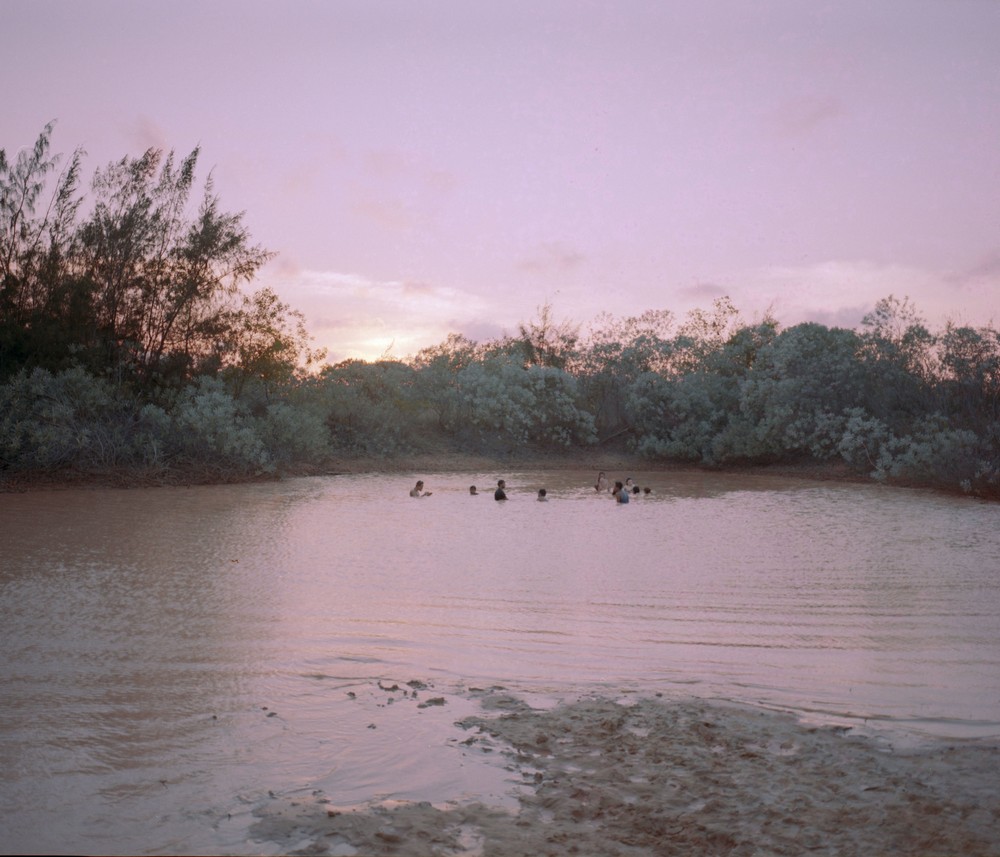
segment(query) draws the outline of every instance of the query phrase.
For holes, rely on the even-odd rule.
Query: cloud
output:
[[[741,279],[743,296],[753,301],[753,306],[737,303],[745,314],[752,309],[760,311],[769,307],[776,318],[785,326],[805,321],[814,321],[833,326],[856,327],[863,316],[872,310],[878,301],[891,295],[901,299],[907,296],[932,329],[941,328],[949,319],[956,319],[955,287],[948,273],[895,264],[879,264],[864,260],[832,260],[817,264],[802,266],[773,266],[744,273]],[[963,302],[961,314],[966,323],[987,324],[996,309],[995,289]]]
[[[382,281],[344,272],[298,270],[292,266],[286,274],[275,266],[269,269],[270,286],[304,315],[316,346],[328,348],[330,362],[351,359],[376,360],[388,350],[391,357],[402,358],[442,341],[453,331],[474,338],[479,331],[489,330],[492,336],[497,325],[481,321],[495,314],[490,305],[474,294],[421,281]]]
[[[960,283],[976,282],[982,280],[987,280],[995,282],[1000,279],[1000,248],[981,258],[976,264],[954,277]]]
[[[397,199],[383,198],[377,198],[371,195],[366,195],[362,198],[355,199],[351,206],[351,211],[355,214],[368,220],[386,230],[393,232],[404,232],[413,228],[416,224],[416,220],[406,204]]]
[[[421,282],[406,281],[402,285],[402,291],[404,296],[411,297],[422,297],[433,296],[435,292],[435,287],[429,284]]]
[[[725,296],[733,297],[731,290],[710,282],[701,282],[687,287],[682,287],[677,290],[677,295],[683,300],[687,302],[700,303],[706,301],[712,301]]]
[[[838,308],[834,310],[819,310],[813,309],[808,312],[808,317],[801,320],[818,323],[830,328],[838,328],[855,329],[859,328],[863,319],[872,309],[871,305],[865,304]]]
[[[562,242],[556,241],[541,243],[532,248],[527,256],[517,263],[517,269],[531,273],[563,273],[575,270],[585,262],[586,257],[574,248]]]
[[[309,162],[301,162],[292,168],[283,171],[280,184],[282,195],[295,197],[312,192],[316,184],[316,164]]]
[[[358,158],[361,167],[350,183],[351,212],[387,231],[395,233],[407,232],[431,224],[457,183],[455,177],[448,171],[426,165],[407,153],[390,149],[365,151]]]
[[[147,116],[141,115],[125,130],[125,135],[131,146],[139,151],[144,152],[151,148],[169,151],[168,136],[162,127]]]
[[[505,332],[505,328],[493,321],[482,319],[475,319],[464,321],[453,319],[449,327],[449,332],[459,332],[474,342],[485,342],[497,339],[503,336]]]
[[[282,279],[290,279],[296,277],[302,272],[298,262],[292,257],[284,254],[280,254],[269,263],[267,271]]]
[[[449,333],[458,333],[478,342],[490,341],[516,328],[518,322],[531,317],[539,302],[536,289],[496,289],[478,294],[470,290],[448,287],[431,280],[379,280],[350,272],[302,270],[291,261],[284,266],[272,264],[260,278],[290,304],[303,313],[316,347],[327,347],[331,363],[347,359],[376,360],[385,353],[400,360],[443,341]],[[658,299],[667,299],[678,316],[693,308],[708,309],[715,299],[728,295],[748,323],[769,313],[785,328],[808,320],[830,327],[856,328],[879,300],[889,296],[908,297],[932,330],[940,330],[949,319],[976,326],[990,323],[997,308],[998,288],[981,287],[981,292],[964,292],[978,297],[960,303],[963,317],[955,318],[957,286],[949,274],[900,265],[880,264],[864,260],[832,260],[812,265],[775,266],[739,271],[671,291],[669,298],[660,290]],[[986,283],[1000,263],[990,256],[961,275],[962,282]],[[608,307],[588,304],[581,299],[572,301],[573,322],[586,323],[588,309],[598,312]],[[656,303],[627,310],[624,314],[640,313]],[[607,301],[607,294],[596,294],[594,301]]]
[[[388,182],[394,185],[403,184],[440,193],[447,193],[457,186],[457,179],[450,171],[428,165],[409,152],[393,149],[374,149],[361,153],[360,158],[364,171],[370,178],[380,182]]]

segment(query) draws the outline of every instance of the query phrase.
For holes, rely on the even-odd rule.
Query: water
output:
[[[499,684],[537,699],[629,691],[729,699],[796,712],[803,718],[926,736],[978,737],[1000,735],[1000,506],[887,488],[702,474],[635,474],[654,491],[623,507],[594,494],[592,472],[375,475],[292,480],[274,484],[126,491],[69,491],[0,496],[0,771],[0,828],[6,852],[269,853],[247,836],[253,808],[270,797],[322,790],[334,803],[348,805],[374,798],[511,801],[508,774],[441,747],[453,722],[475,706],[461,691]],[[377,688],[413,679],[432,685],[419,697],[445,696],[447,705],[423,708]],[[417,501],[406,495],[418,475],[434,495]],[[491,486],[504,474],[510,501],[495,503]],[[551,499],[540,504],[534,494],[544,484]],[[471,480],[484,492],[469,497]]]

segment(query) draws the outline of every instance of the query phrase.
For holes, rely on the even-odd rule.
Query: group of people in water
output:
[[[629,503],[630,497],[643,493],[647,495],[652,492],[648,486],[642,489],[633,483],[631,476],[622,481],[616,481],[609,490],[607,476],[604,471],[600,471],[594,486],[595,490],[598,494],[610,491],[617,503]],[[431,496],[432,492],[424,491],[424,482],[419,479],[408,495],[416,498]],[[494,492],[494,499],[500,501],[507,500],[505,480],[501,478],[497,482],[497,486]],[[546,488],[539,488],[537,494],[537,500],[541,502],[548,501]],[[473,484],[469,489],[469,494],[474,496],[479,494],[477,486]]]
[[[626,478],[625,482],[619,481],[615,481],[611,489],[608,488],[608,481],[604,471],[600,471],[597,478],[597,481],[594,487],[597,493],[603,493],[609,490],[612,495],[618,503],[628,503],[631,496],[636,496],[642,493],[647,495],[651,493],[651,489],[648,486],[642,489],[637,485],[634,484],[631,477]]]

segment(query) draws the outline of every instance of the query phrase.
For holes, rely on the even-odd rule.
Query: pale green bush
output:
[[[96,469],[120,466],[131,462],[135,453],[132,436],[136,415],[135,404],[116,390],[107,380],[89,375],[83,368],[75,367],[54,374],[42,368],[20,372],[0,388],[0,459],[6,467],[17,469],[51,469],[65,467]]]
[[[468,425],[478,430],[480,439],[485,442],[501,442],[506,445],[533,445],[541,447],[565,448],[577,444],[586,445],[597,442],[593,416],[578,406],[578,396],[575,378],[557,367],[535,365],[526,367],[509,357],[501,355],[468,366],[459,373],[458,381],[463,410]]]
[[[312,396],[317,412],[324,415],[332,447],[347,453],[381,457],[410,451],[417,445],[420,432],[419,408],[414,401],[411,389],[414,374],[412,369],[395,361],[380,361],[371,365],[360,361],[348,361],[325,369],[316,383]]]
[[[837,451],[843,459],[856,469],[868,471],[873,477],[880,466],[880,462],[890,459],[899,441],[885,423],[860,408],[853,408],[844,412],[844,425],[841,437],[837,444]]]
[[[804,323],[784,331],[760,349],[756,362],[741,391],[741,410],[754,426],[761,450],[771,456],[792,456],[806,454],[821,458],[835,456],[841,420],[836,415],[863,404],[866,387],[866,370],[856,356],[860,338],[852,331],[826,328],[814,323]]]
[[[221,381],[203,376],[182,392],[173,411],[170,442],[179,457],[188,465],[198,465],[225,473],[249,474],[266,472],[273,469],[273,463],[251,417],[242,412]]]
[[[271,461],[282,464],[320,461],[330,453],[329,431],[322,417],[314,411],[302,405],[295,407],[283,401],[269,405],[265,414],[255,420],[257,432],[268,452]]]
[[[916,484],[947,486],[957,490],[964,484],[971,485],[981,471],[982,445],[976,434],[970,430],[950,428],[946,418],[938,414],[921,420],[916,424],[912,433],[883,446],[873,476],[880,481],[903,481]]]
[[[673,458],[716,465],[732,458],[745,457],[748,453],[744,447],[752,440],[737,426],[739,383],[736,379],[703,372],[695,372],[681,377],[667,379],[655,373],[646,373],[629,387],[625,410],[635,430],[637,450],[643,455],[653,458]]]

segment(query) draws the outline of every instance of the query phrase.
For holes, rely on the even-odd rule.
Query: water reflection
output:
[[[427,770],[380,772],[387,746],[371,737],[345,695],[378,679],[435,681],[442,687],[497,684],[543,692],[596,689],[693,692],[783,707],[827,717],[915,724],[928,732],[996,733],[1000,681],[999,508],[987,504],[890,489],[697,474],[632,474],[654,490],[623,507],[593,492],[593,472],[339,476],[261,485],[139,491],[75,491],[0,496],[0,642],[8,656],[0,669],[0,751],[10,842],[43,850],[110,850],[100,831],[113,830],[124,852],[148,843],[151,824],[178,854],[239,849],[240,834],[220,823],[273,785],[337,780],[334,771],[353,771],[344,802],[369,788],[406,793],[408,776],[430,789]],[[508,502],[494,502],[491,487],[500,475],[507,480]],[[434,496],[414,501],[407,492],[419,476]],[[456,774],[440,771],[441,792],[454,787]],[[549,503],[534,501],[539,487],[547,488]]]

